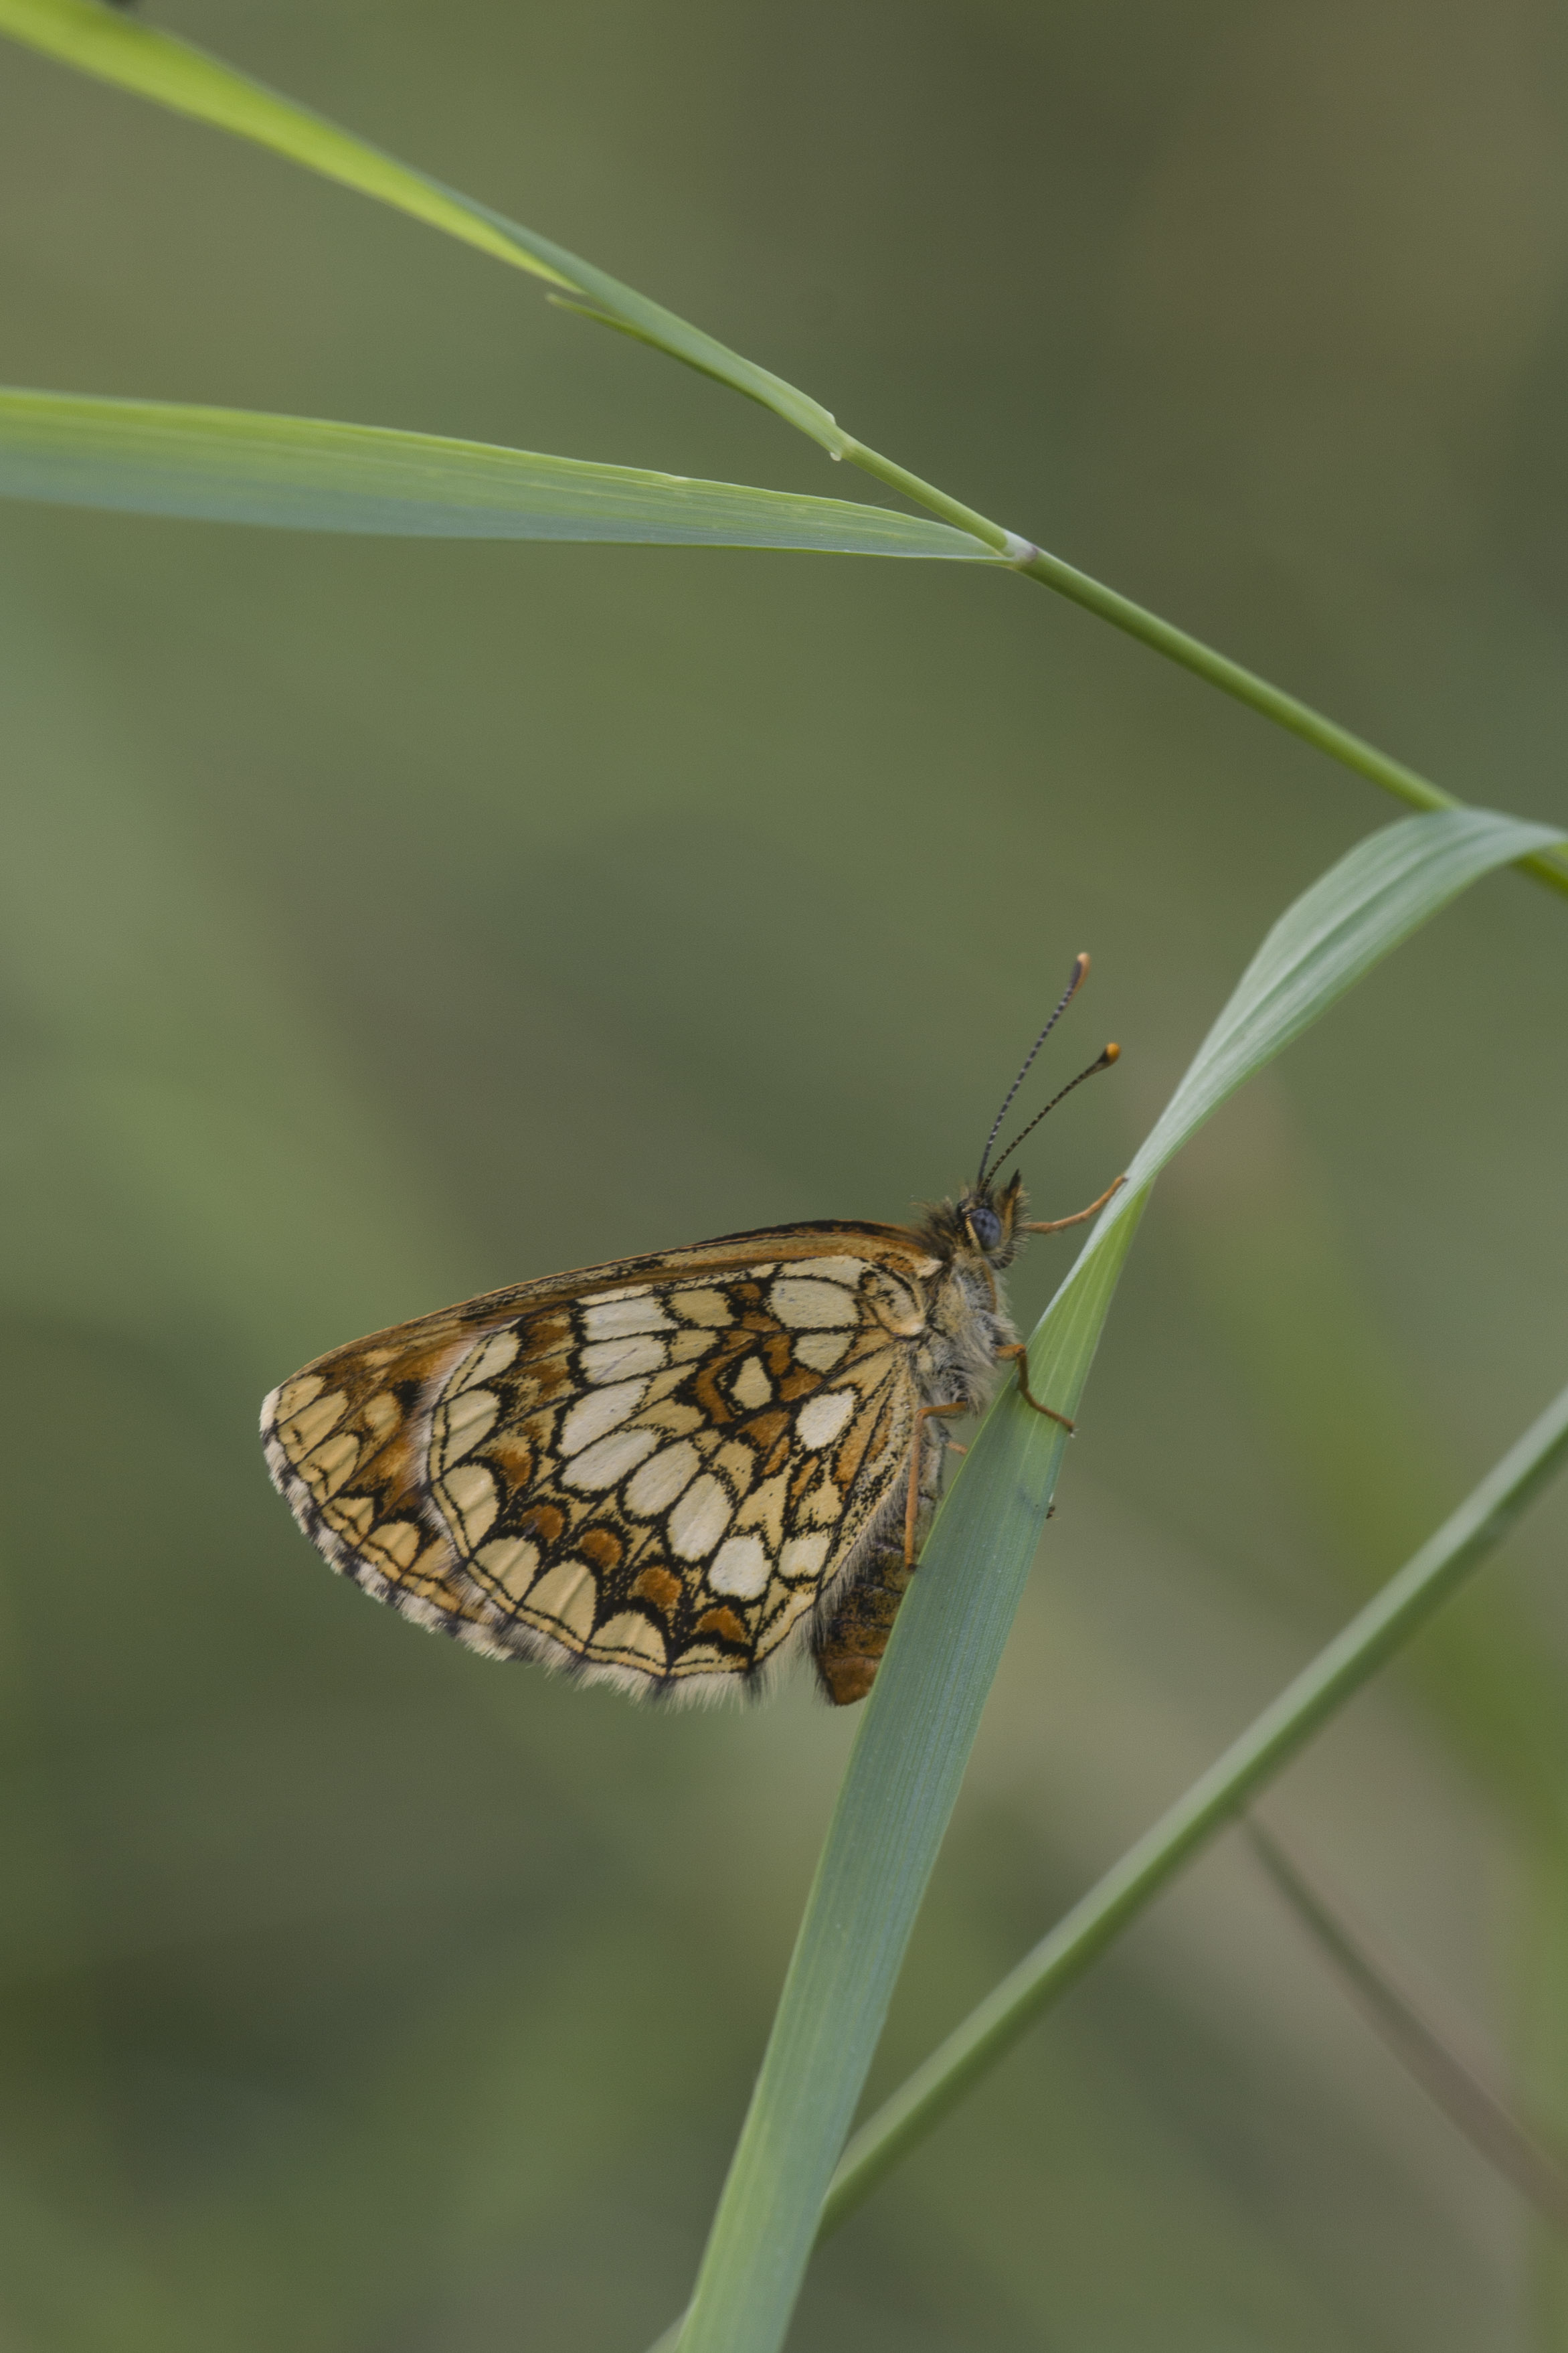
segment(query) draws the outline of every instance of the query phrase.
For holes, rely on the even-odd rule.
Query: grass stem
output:
[[[765,406],[829,451],[1006,556],[1015,570],[1053,589],[1419,810],[1433,811],[1464,806],[1429,780],[1187,632],[986,517],[844,431],[831,412],[806,394],[555,243],[399,162],[361,138],[174,35],[90,0],[0,0],[0,33],[108,82],[277,153],[531,274],[555,290],[550,299],[652,346]],[[1568,859],[1549,850],[1522,856],[1520,868],[1561,894],[1568,895]]]
[[[1467,2059],[1400,1981],[1396,1971],[1270,1831],[1251,1818],[1246,1824],[1247,1837],[1263,1869],[1373,2031],[1451,2123],[1557,2231],[1568,2236],[1568,2174],[1561,2158],[1527,2127],[1480,2068]]]
[[[1060,594],[1417,809],[1429,811],[1461,807],[1459,799],[1352,732],[1196,638],[1063,560],[1033,545],[859,442],[847,439],[841,454],[871,476],[1012,558],[1013,569]],[[1521,859],[1520,869],[1556,891],[1568,896],[1568,859],[1551,851]]]
[[[1219,1831],[1422,1626],[1505,1537],[1522,1512],[1568,1460],[1568,1388],[1564,1390],[1411,1560],[1002,1981],[852,2137],[834,2177],[823,2209],[822,2233],[835,2229],[860,2205],[875,2187],[1139,1915],[1187,1860]]]

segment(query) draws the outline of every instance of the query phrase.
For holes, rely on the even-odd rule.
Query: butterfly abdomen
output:
[[[868,1694],[912,1571],[904,1565],[902,1541],[884,1535],[868,1547],[863,1576],[845,1593],[813,1641],[813,1655],[824,1694],[835,1706],[858,1704]]]

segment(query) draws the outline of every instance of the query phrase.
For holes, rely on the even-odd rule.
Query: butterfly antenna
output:
[[[992,1148],[1009,1108],[1040,1050],[1087,977],[1090,960],[1088,953],[1081,953],[1076,957],[1068,987],[1030,1050],[1001,1104],[987,1138],[976,1182],[976,1191],[984,1186]]]
[[[996,1174],[1037,1125],[1084,1081],[1109,1068],[1120,1059],[1120,1046],[1113,1042],[1108,1044],[1099,1058],[1060,1091],[1011,1143],[996,1162],[993,1176]]]

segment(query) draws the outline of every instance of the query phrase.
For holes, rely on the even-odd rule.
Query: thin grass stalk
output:
[[[1057,2002],[1167,1884],[1423,1627],[1508,1535],[1521,1515],[1568,1461],[1568,1388],[1564,1390],[1410,1561],[1033,1949],[852,2137],[825,2201],[822,2228],[831,2232],[859,2206],[880,2180],[1001,2058],[1044,2011]]]
[[[546,282],[560,306],[627,333],[771,409],[793,427],[999,553],[1019,575],[1047,586],[1417,809],[1438,810],[1464,806],[1430,780],[1192,635],[956,499],[845,432],[830,411],[805,393],[562,247],[425,174],[175,36],[114,12],[98,0],[0,0],[0,33],[81,71],[254,143],[420,220]],[[1516,861],[1533,879],[1568,896],[1568,859],[1550,851]]]
[[[852,463],[954,525],[984,540],[1008,557],[1011,569],[1064,596],[1379,786],[1414,808],[1429,811],[1464,807],[1459,800],[1406,765],[1207,644],[1060,558],[1019,538],[862,443],[847,440],[842,455]],[[1536,879],[1568,894],[1568,860],[1552,853],[1519,862]]]
[[[1568,1394],[1566,1388],[1412,1559],[1095,1885],[854,2135],[833,2177],[819,2216],[817,2242],[835,2232],[1145,1910],[1182,1868],[1201,1852],[1391,1658],[1398,1653],[1504,1540],[1521,1516],[1568,1461]],[[649,2353],[673,2353],[682,2341],[685,2315],[660,2337]]]
[[[1402,1984],[1392,1964],[1373,1951],[1368,1940],[1272,1831],[1254,1819],[1245,1824],[1249,1843],[1275,1888],[1373,2031],[1458,2132],[1561,2233],[1568,2237],[1568,2174],[1561,2158],[1538,2140],[1478,2066],[1465,2058]]]

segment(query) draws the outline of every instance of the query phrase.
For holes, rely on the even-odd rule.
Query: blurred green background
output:
[[[265,1388],[350,1335],[526,1275],[799,1216],[892,1217],[968,1172],[995,1100],[1081,945],[1097,967],[1055,1074],[1119,1037],[1126,1060],[1028,1147],[1042,1215],[1076,1208],[1123,1163],[1262,932],[1289,898],[1394,807],[1366,786],[1031,586],[940,567],[749,554],[354,543],[11,508],[0,541],[6,740],[3,910],[5,1903],[0,1915],[0,2341],[8,2352],[635,2353],[681,2303],[742,2107],[852,1725],[795,1686],[763,1711],[659,1715],[429,1641],[328,1576],[268,1488],[252,1426]],[[1291,685],[1471,799],[1567,820],[1568,31],[1539,0],[912,0],[912,5],[148,0],[152,16],[595,259],[823,397],[855,433]],[[1052,1526],[900,1995],[875,2090],[891,2085],[1438,1518],[1567,1377],[1563,1014],[1568,909],[1511,874],[1484,885],[1391,963],[1221,1120],[1162,1187],[1123,1288]],[[1522,2348],[1568,2346],[1568,2274],[1514,2198],[1384,2054],[1233,1840],[1205,1861],[817,2261],[795,2337],[823,2353]],[[286,166],[9,48],[0,50],[0,269],[8,381],[340,416],[784,487],[871,496],[757,408],[547,306],[526,280]],[[1446,1620],[1280,1784],[1268,1812],[1505,2069],[1522,2109],[1568,2137],[1568,1501],[1555,1496]],[[1032,1318],[1068,1260],[1042,1243],[1016,1286]]]

